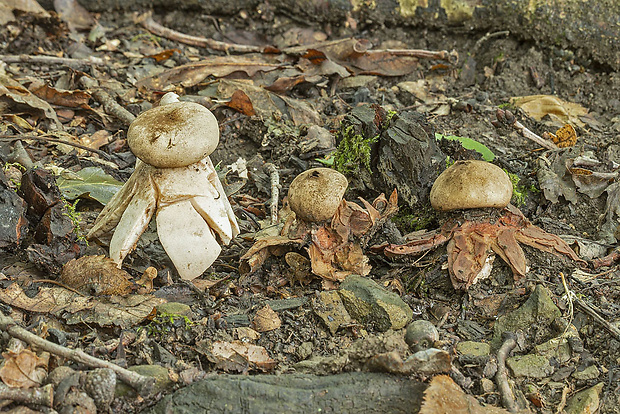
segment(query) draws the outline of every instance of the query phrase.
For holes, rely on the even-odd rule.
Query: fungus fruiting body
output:
[[[221,251],[220,243],[227,244],[239,233],[237,221],[209,156],[217,146],[219,139],[219,130],[216,119],[210,111],[198,104],[179,101],[166,95],[161,100],[168,103],[142,113],[131,125],[128,132],[128,144],[138,158],[134,172],[122,188],[110,201],[101,212],[89,233],[87,238],[96,238],[114,230],[110,245],[110,257],[120,266],[129,252],[133,249],[154,215],[160,241],[181,277],[188,280],[198,277],[215,261]]]
[[[425,232],[408,238],[407,243],[400,245],[391,244],[384,247],[385,255],[392,256],[417,254],[447,243],[448,268],[453,286],[458,289],[466,289],[479,280],[489,275],[495,254],[502,258],[510,267],[516,280],[522,279],[528,271],[527,261],[520,243],[547,252],[568,257],[574,261],[583,262],[571,248],[559,237],[549,233],[531,224],[517,208],[509,204],[512,193],[511,181],[505,172],[495,165],[482,161],[458,161],[443,172],[437,179],[432,187],[430,197],[432,206],[439,211],[454,211],[452,217],[447,220],[440,229]]]
[[[281,246],[305,247],[309,257],[312,274],[322,278],[326,286],[330,286],[334,282],[339,282],[351,274],[367,275],[371,268],[365,255],[362,246],[377,228],[397,211],[397,195],[395,190],[388,200],[382,193],[372,204],[362,199],[363,207],[343,199],[348,183],[346,177],[337,171],[326,168],[313,168],[298,175],[290,185],[288,195],[288,205],[293,213],[276,236],[258,237],[254,244],[241,258],[245,273],[251,273],[260,268],[270,253],[278,246],[281,254]]]

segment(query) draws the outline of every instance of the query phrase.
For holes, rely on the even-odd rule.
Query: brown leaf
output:
[[[8,76],[0,73],[0,96],[1,100],[7,99],[17,105],[24,105],[30,108],[36,112],[42,112],[45,117],[53,121],[57,127],[57,129],[62,129],[62,126],[50,104],[36,96],[23,86]]]
[[[10,387],[23,388],[29,388],[41,385],[46,373],[47,361],[39,357],[32,351],[28,349],[23,349],[17,353],[10,351],[2,353],[4,360],[2,367],[0,367],[0,378],[4,383]]]
[[[189,87],[194,86],[201,82],[209,76],[222,77],[229,75],[234,72],[242,72],[251,77],[259,71],[265,72],[277,69],[284,65],[272,57],[262,54],[247,54],[243,56],[212,56],[201,61],[175,67],[160,73],[151,77],[144,78],[138,81],[138,87],[153,90],[162,90],[171,85],[181,85],[185,87]]]
[[[274,330],[280,327],[282,322],[278,315],[269,305],[265,305],[265,306],[257,311],[253,320],[252,319],[251,327],[256,331],[260,333]]]
[[[238,111],[247,116],[252,116],[256,114],[255,110],[249,97],[243,91],[239,89],[234,92],[230,99],[226,104],[229,107]]]
[[[245,343],[238,341],[229,342],[219,341],[215,341],[212,346],[211,355],[215,358],[217,365],[225,364],[228,362],[234,362],[236,358],[240,359],[251,368],[255,368],[264,372],[268,372],[274,369],[277,363],[276,361],[270,358],[265,348],[260,346]]]
[[[579,118],[588,114],[588,109],[578,104],[565,101],[555,96],[547,95],[532,95],[534,96],[513,97],[509,102],[520,108],[530,116],[540,122],[545,116],[549,116],[553,124],[560,126],[568,123],[574,126],[585,127],[585,123]]]
[[[290,90],[297,85],[306,81],[305,76],[303,75],[296,75],[298,76],[284,77],[279,78],[269,86],[265,86],[264,88],[272,92],[276,93],[281,94]]]
[[[87,92],[79,90],[70,91],[68,90],[61,90],[50,86],[42,81],[36,81],[30,85],[29,90],[35,95],[51,104],[73,108],[81,108],[90,109],[88,103],[91,97]]]
[[[60,278],[60,282],[77,290],[86,295],[126,295],[130,293],[133,285],[129,280],[131,278],[129,274],[123,270],[118,268],[115,262],[111,259],[101,255],[102,256],[86,256],[72,260],[64,265]]]
[[[285,115],[289,117],[295,125],[309,124],[312,125],[323,125],[323,120],[316,110],[311,107],[306,101],[296,99],[285,96],[281,96],[247,82],[228,80],[220,80],[218,87],[218,94],[221,99],[230,99],[237,90],[241,90],[248,96],[257,115],[265,119],[270,119],[278,113],[281,117]]]
[[[118,326],[125,329],[143,322],[151,313],[156,306],[166,301],[163,299],[135,294],[126,297],[114,296],[107,298],[97,298],[81,296],[76,293],[60,287],[48,288],[40,288],[37,294],[33,297],[28,297],[16,282],[4,289],[0,289],[0,301],[12,306],[28,311],[42,313],[49,313],[59,318],[65,319],[68,324],[93,323],[103,326]]]
[[[433,378],[429,386],[424,393],[424,400],[420,409],[419,414],[436,414],[440,413],[461,414],[509,414],[507,410],[491,406],[483,406],[472,396],[468,396],[448,375],[438,375]]]

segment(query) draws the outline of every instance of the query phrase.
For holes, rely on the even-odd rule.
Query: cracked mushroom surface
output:
[[[209,110],[198,104],[189,102],[179,102],[173,94],[166,94],[162,99],[162,105],[141,113],[130,126],[127,139],[131,149],[138,158],[134,172],[124,185],[101,211],[87,237],[93,239],[114,231],[109,248],[111,257],[120,268],[124,259],[135,247],[137,242],[154,215],[159,239],[182,279],[191,280],[199,276],[214,262],[221,252],[221,244],[228,244],[239,232],[237,221],[209,156],[215,149],[219,141],[219,128],[216,118]]]
[[[545,252],[567,257],[576,262],[584,263],[564,240],[531,224],[517,208],[509,204],[512,194],[512,184],[507,174],[501,168],[484,161],[469,160],[455,162],[437,178],[431,190],[430,197],[432,206],[437,210],[454,212],[441,228],[412,236],[407,238],[407,243],[400,245],[391,244],[384,247],[384,253],[391,257],[421,253],[447,243],[448,269],[453,286],[457,289],[466,289],[478,281],[489,276],[496,255],[502,258],[511,268],[515,281],[521,280],[528,271],[526,256],[520,244],[524,244]]]

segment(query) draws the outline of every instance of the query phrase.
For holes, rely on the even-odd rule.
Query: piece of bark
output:
[[[414,413],[419,411],[423,394],[428,385],[403,377],[384,374],[355,372],[328,376],[320,376],[297,374],[273,376],[250,376],[214,375],[179,390],[163,399],[153,408],[145,411],[146,414],[169,414],[195,412],[233,412],[254,414],[284,412],[291,414],[298,413],[324,412],[345,413]]]

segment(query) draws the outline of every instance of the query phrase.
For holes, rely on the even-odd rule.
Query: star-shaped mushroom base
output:
[[[128,253],[134,249],[138,240],[147,227],[151,219],[155,215],[159,240],[182,278],[188,280],[198,277],[214,262],[221,252],[220,243],[227,244],[239,233],[237,222],[209,156],[200,161],[184,167],[174,168],[157,168],[138,160],[135,171],[119,192],[112,198],[99,215],[87,237],[96,238],[110,232],[116,227],[110,243],[110,257],[120,266]]]
[[[476,282],[491,269],[490,255],[494,253],[498,255],[511,267],[515,280],[523,279],[528,270],[525,254],[519,243],[553,254],[567,257],[577,262],[585,263],[560,237],[546,232],[538,227],[531,224],[516,207],[509,204],[498,218],[464,219],[452,219],[445,223],[440,229],[429,231],[411,238],[407,243],[400,245],[391,244],[379,246],[388,257],[393,257],[421,253],[447,243],[448,268],[453,286],[457,289],[466,289]]]

